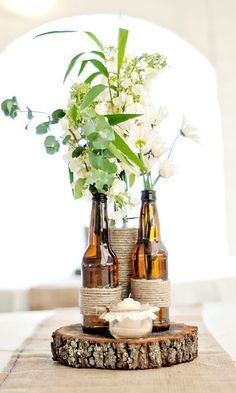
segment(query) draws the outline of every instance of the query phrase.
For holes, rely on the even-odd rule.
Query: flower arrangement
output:
[[[130,195],[130,190],[136,179],[142,176],[145,190],[152,190],[160,178],[168,178],[174,174],[174,166],[170,158],[177,140],[182,137],[189,137],[198,142],[198,136],[195,130],[184,117],[180,129],[172,143],[168,143],[161,138],[160,133],[161,123],[167,116],[165,107],[155,108],[150,98],[150,87],[154,78],[167,66],[167,59],[158,53],[149,54],[145,53],[138,56],[131,56],[125,53],[128,36],[128,31],[124,29],[119,29],[117,47],[111,46],[105,47],[97,37],[91,32],[85,32],[94,42],[96,49],[87,53],[80,53],[73,57],[69,64],[64,77],[64,82],[74,68],[78,66],[78,81],[71,86],[67,107],[54,110],[51,114],[45,113],[46,121],[42,122],[36,126],[36,133],[41,135],[48,134],[43,142],[48,154],[55,154],[62,148],[67,149],[63,156],[68,166],[69,177],[74,197],[79,198],[97,193],[106,193],[114,204],[114,212],[110,215],[114,219],[127,218],[129,208],[135,205],[137,201]],[[19,113],[25,113],[27,117],[27,129],[34,118],[43,114],[32,110],[28,107],[22,111],[16,97],[2,101],[1,107],[5,115],[15,119]],[[56,138],[54,131],[59,124],[61,132],[60,138]],[[63,33],[56,31],[40,34]],[[86,78],[83,76],[87,70]]]

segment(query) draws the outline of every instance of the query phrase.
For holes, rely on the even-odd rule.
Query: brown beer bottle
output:
[[[161,240],[160,233],[160,228],[158,214],[156,204],[156,195],[155,191],[144,190],[142,193],[142,203],[141,207],[138,240],[133,252],[131,261],[132,267],[132,277],[139,285],[139,280],[158,280],[158,285],[161,284],[160,289],[168,284],[168,255],[165,247]],[[155,300],[155,305],[161,309],[157,313],[157,318],[153,324],[153,330],[156,331],[167,330],[169,327],[169,315],[168,300],[160,302],[159,298]],[[140,297],[135,299],[137,300],[148,303],[149,299],[145,297],[145,292],[141,289]]]
[[[105,194],[98,193],[93,195],[92,202],[91,218],[89,232],[89,244],[82,261],[82,282],[83,288],[114,288],[118,286],[118,260],[115,254],[109,244],[108,221],[107,206],[107,198]],[[108,322],[107,322],[94,313],[90,315],[83,315],[83,331],[87,333],[103,334],[107,332],[108,328]]]

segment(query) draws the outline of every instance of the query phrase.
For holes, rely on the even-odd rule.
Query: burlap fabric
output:
[[[127,393],[158,393],[232,393],[236,393],[236,369],[230,358],[208,332],[202,322],[199,314],[195,315],[191,309],[191,318],[182,316],[175,318],[176,322],[183,322],[199,326],[199,357],[192,362],[167,368],[148,370],[129,371],[89,369],[76,369],[63,366],[51,360],[50,339],[51,333],[60,326],[79,322],[80,317],[77,309],[56,311],[55,315],[40,324],[33,335],[26,340],[21,348],[14,355],[5,371],[0,374],[0,393],[7,393],[119,393],[123,391]]]

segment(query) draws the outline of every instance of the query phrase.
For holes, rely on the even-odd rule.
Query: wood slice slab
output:
[[[52,335],[53,340],[51,344],[53,360],[57,361],[64,365],[79,368],[125,369],[146,369],[166,367],[190,361],[197,357],[198,351],[198,327],[172,323],[168,331],[157,333],[153,333],[149,337],[141,339],[117,339],[86,334],[82,332],[82,328],[80,324],[71,325],[62,327],[56,330]]]

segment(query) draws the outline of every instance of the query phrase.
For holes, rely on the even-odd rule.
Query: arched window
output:
[[[127,27],[130,31],[127,51],[132,53],[151,52],[159,52],[167,56],[169,65],[167,70],[156,80],[152,90],[152,96],[157,105],[167,105],[170,118],[162,124],[166,134],[173,137],[180,126],[183,112],[197,127],[202,140],[201,145],[196,145],[185,139],[177,144],[173,157],[179,169],[179,175],[172,181],[164,180],[160,181],[157,188],[158,204],[163,239],[169,251],[169,267],[171,280],[177,281],[215,277],[223,273],[222,258],[225,254],[226,243],[225,237],[223,181],[222,168],[220,115],[215,74],[211,65],[196,49],[170,31],[145,21],[128,17],[119,18],[111,15],[93,15],[71,18],[52,22],[19,38],[6,48],[0,59],[0,71],[1,101],[8,96],[16,95],[20,101],[34,109],[47,111],[66,106],[70,86],[75,80],[75,75],[70,77],[65,85],[61,84],[68,61],[77,53],[94,47],[90,40],[82,34],[61,34],[32,39],[36,34],[50,30],[73,29],[82,31],[90,30],[96,33],[105,44],[116,44],[118,26]],[[73,200],[67,176],[67,168],[60,155],[51,157],[44,152],[43,140],[31,130],[24,130],[25,122],[12,121],[1,116],[1,141],[0,145],[1,175],[1,203],[0,210],[2,233],[2,244],[0,249],[1,271],[0,286],[31,285],[67,277],[80,263],[84,248],[83,227],[88,221],[90,213],[89,202]]]

